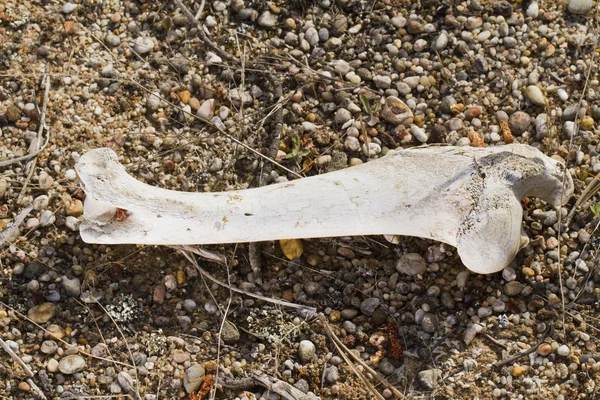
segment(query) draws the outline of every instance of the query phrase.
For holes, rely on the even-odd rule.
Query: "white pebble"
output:
[[[569,355],[570,354],[570,350],[568,346],[566,345],[561,345],[557,350],[558,355],[565,357]]]
[[[556,95],[563,101],[567,101],[569,97],[568,93],[563,89],[562,88],[558,90],[557,89]]]

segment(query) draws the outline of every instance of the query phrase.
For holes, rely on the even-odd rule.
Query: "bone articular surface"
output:
[[[416,148],[391,152],[384,157],[358,166],[307,178],[251,189],[213,193],[178,192],[154,187],[138,181],[129,175],[112,150],[105,148],[90,150],[81,157],[76,168],[86,195],[83,221],[80,227],[82,239],[89,243],[116,244],[129,243],[155,245],[209,244],[360,235],[402,235],[433,239],[457,247],[459,256],[466,267],[477,273],[493,273],[507,266],[528,240],[522,234],[522,211],[520,200],[524,197],[537,197],[556,206],[565,204],[574,191],[572,179],[561,163],[526,145],[510,145],[484,148],[441,146]]]

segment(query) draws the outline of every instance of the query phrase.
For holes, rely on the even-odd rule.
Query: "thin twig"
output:
[[[53,335],[52,333],[42,326],[38,324],[25,315],[21,313],[9,305],[1,301],[0,300],[0,304],[13,312],[20,317],[26,320],[49,335],[53,336],[53,338],[59,341],[69,348],[73,348],[77,350],[81,354],[88,357],[107,362],[111,363],[113,362],[122,366],[130,368],[137,368],[137,367],[120,361],[112,360],[102,357],[91,354],[69,343],[64,340]],[[156,373],[149,372],[149,374],[153,375]]]
[[[324,325],[327,333],[330,338],[342,356],[346,359],[346,354],[354,359],[358,363],[382,385],[388,389],[392,391],[393,394],[402,399],[406,399],[406,397],[396,388],[392,385],[377,372],[374,370],[359,357],[349,350],[341,341],[333,331],[330,325],[325,318],[320,318]]]
[[[502,360],[498,362],[497,366],[503,366],[511,363],[518,359],[528,355],[536,351],[538,347],[542,344],[550,332],[554,329],[554,325],[550,325],[544,332],[542,336],[538,342],[533,346],[528,349],[506,359]]]
[[[214,277],[204,269],[200,267],[196,260],[187,252],[183,250],[179,250],[196,268],[200,273],[213,282],[234,292],[243,294],[264,301],[280,305],[286,307],[292,308],[305,311],[309,315],[316,315],[317,311],[315,308],[298,304],[290,303],[286,301],[275,299],[260,295],[249,292],[241,289],[239,289],[232,285],[229,285],[220,281]]]
[[[0,233],[0,246],[2,246],[6,240],[8,240],[17,230],[26,217],[33,209],[33,205],[30,204],[23,209],[17,216],[11,225],[5,229]]]
[[[12,350],[2,338],[0,338],[0,345],[11,357],[15,361],[18,363],[29,377],[33,379],[34,375],[29,366]],[[28,383],[36,393],[39,397],[45,400],[46,398],[43,392],[39,388],[31,379],[26,380]]]
[[[17,199],[19,203],[25,193],[27,187],[35,171],[35,167],[37,163],[38,152],[42,145],[42,140],[44,128],[46,127],[45,123],[45,119],[48,101],[50,86],[50,78],[45,74],[41,83],[45,83],[45,91],[39,121],[39,126],[37,136],[35,140],[30,147],[30,153],[37,155],[31,157],[32,159],[26,167],[27,177],[23,184],[23,186]],[[50,133],[49,129],[47,129],[47,143]]]
[[[504,348],[502,349],[508,350],[508,347],[504,344],[500,342],[496,339],[494,338],[490,335],[486,333],[486,334],[482,335],[492,342],[498,346]]]

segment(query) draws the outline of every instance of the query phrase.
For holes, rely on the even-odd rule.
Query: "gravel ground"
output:
[[[487,1],[317,0],[259,1],[245,0],[186,2],[201,23],[193,26],[174,1],[41,2],[5,0],[0,3],[0,236],[5,242],[0,250],[0,398],[96,398],[107,396],[153,399],[188,398],[201,387],[219,399],[283,399],[256,383],[259,373],[293,385],[307,399],[376,399],[347,364],[326,332],[328,325],[344,345],[408,398],[597,399],[600,358],[597,346],[599,296],[597,196],[583,202],[567,223],[567,215],[600,168],[597,137],[600,118],[598,55],[598,8],[592,0]],[[154,186],[183,191],[221,191],[265,185],[346,168],[384,156],[389,151],[418,145],[499,146],[512,142],[527,143],[566,163],[576,183],[576,197],[559,211],[536,199],[524,199],[524,227],[532,241],[503,272],[487,276],[471,274],[461,264],[454,248],[427,240],[403,238],[393,245],[381,237],[350,237],[302,241],[301,257],[289,261],[279,243],[209,246],[206,250],[227,256],[228,268],[199,259],[199,265],[219,280],[242,290],[317,308],[322,319],[231,291],[205,279],[179,251],[159,247],[89,245],[77,235],[84,197],[73,164],[90,148],[111,147],[133,176]],[[365,372],[384,399],[398,396]],[[36,161],[8,163],[40,149]],[[46,83],[49,87],[46,115],[42,116]],[[9,227],[20,214],[22,222],[15,232]],[[285,169],[264,160],[275,158]]]

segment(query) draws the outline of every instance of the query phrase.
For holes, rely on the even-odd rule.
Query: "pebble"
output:
[[[396,263],[396,270],[401,273],[411,276],[421,275],[425,273],[426,269],[426,261],[420,254],[416,253],[407,253],[402,256]]]
[[[185,372],[183,381],[184,387],[187,393],[191,393],[197,391],[201,384],[204,379],[205,373],[205,369],[199,364],[194,364],[187,368]]]
[[[206,120],[210,120],[213,116],[215,111],[215,100],[213,99],[209,99],[205,101],[204,101],[197,111],[197,116],[201,118]]]
[[[337,125],[342,125],[349,121],[352,117],[351,112],[344,108],[339,108],[336,112],[334,116],[334,120]]]
[[[395,96],[390,96],[386,98],[381,114],[384,119],[388,122],[394,125],[399,125],[401,124],[408,127],[412,124],[414,117],[413,113],[407,105]]]
[[[414,138],[418,140],[418,141],[422,143],[426,143],[428,139],[428,137],[424,130],[415,125],[411,125],[410,131]]]
[[[151,111],[156,111],[160,106],[161,102],[160,93],[158,92],[154,92],[149,95],[147,100],[146,103],[147,108]]]
[[[540,114],[536,117],[535,121],[536,133],[536,138],[538,139],[542,139],[548,136],[549,130],[549,118],[547,114]]]
[[[435,389],[438,384],[438,382],[442,375],[442,371],[438,369],[431,369],[429,370],[424,370],[419,372],[418,377],[419,381],[424,388],[431,391]]]
[[[59,366],[59,362],[55,359],[50,359],[47,364],[46,369],[49,371],[47,372],[56,373],[58,370]]]
[[[547,100],[539,87],[534,85],[531,85],[526,88],[525,94],[530,101],[534,104],[540,106],[546,106],[547,104]]]
[[[314,344],[314,343],[309,340],[303,340],[299,343],[298,354],[299,358],[304,362],[309,362],[313,360],[316,354],[316,348]]]
[[[119,46],[121,41],[119,37],[111,32],[108,32],[105,36],[105,42],[108,46],[112,47],[116,47]]]
[[[221,333],[221,337],[225,343],[229,344],[237,342],[240,338],[240,334],[239,331],[235,325],[231,322],[227,320],[226,320],[223,325],[222,331]]]
[[[339,372],[337,367],[332,365],[327,368],[325,372],[325,382],[331,384],[336,383],[339,379]]]
[[[118,383],[125,393],[128,393],[134,389],[134,383],[133,379],[130,374],[124,371],[122,371],[117,374],[117,381]]]
[[[42,353],[50,355],[50,354],[54,354],[58,349],[58,345],[54,341],[50,340],[45,340],[40,347],[40,349]]]
[[[147,37],[139,36],[134,42],[133,50],[137,53],[141,55],[147,54],[148,53],[152,51],[154,47],[154,42],[151,38]]]
[[[52,303],[46,302],[33,307],[29,309],[28,313],[28,317],[33,321],[39,324],[47,323],[54,315],[56,310],[56,306]]]
[[[75,277],[71,279],[70,279],[66,277],[62,277],[62,284],[63,288],[67,295],[74,297],[79,297],[81,290],[81,282],[79,278]]]
[[[576,127],[575,122],[571,121],[565,121],[563,125],[563,133],[565,137],[570,139],[574,136]]]
[[[69,3],[66,3],[62,6],[61,11],[64,14],[69,14],[73,12],[77,7],[77,5],[73,3],[67,2]]]
[[[31,390],[31,389],[30,385],[26,382],[20,382],[18,385],[19,390],[26,392],[30,392]]]
[[[527,131],[531,124],[531,117],[527,113],[520,111],[513,113],[510,117],[509,124],[511,131],[514,135],[520,135]]]
[[[277,19],[270,11],[266,11],[262,13],[258,19],[258,25],[262,27],[270,28],[274,27],[277,23]]]
[[[379,298],[373,297],[365,299],[361,302],[360,306],[360,310],[362,314],[369,316],[371,316],[377,308],[379,306],[380,302]]]
[[[570,350],[568,346],[563,344],[564,345],[559,346],[557,350],[557,354],[560,356],[565,357],[569,356],[570,352]]]
[[[552,347],[550,344],[546,343],[542,343],[537,349],[537,353],[542,356],[546,356],[549,355],[552,351]]]
[[[506,295],[511,297],[519,295],[523,290],[524,288],[523,284],[517,281],[512,281],[505,284],[504,288],[504,292]]]
[[[65,218],[65,226],[70,230],[74,232],[78,231],[81,222],[77,217],[71,216],[69,216]]]
[[[593,4],[593,0],[569,0],[568,7],[568,11],[573,14],[584,15],[582,14],[587,14],[590,10]]]
[[[82,371],[86,364],[84,358],[76,354],[68,355],[61,359],[58,364],[58,368],[60,372],[66,375],[71,375],[78,372]]]

